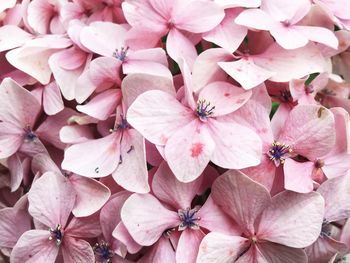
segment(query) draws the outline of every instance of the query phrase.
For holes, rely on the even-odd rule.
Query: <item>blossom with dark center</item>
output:
[[[289,158],[292,151],[292,150],[289,145],[275,141],[272,144],[272,146],[267,153],[267,154],[274,163],[277,168],[280,164],[283,164],[286,158]]]
[[[59,224],[57,224],[55,228],[51,228],[49,229],[50,235],[49,240],[54,240],[57,246],[59,246],[62,242],[63,238],[63,234],[61,230],[61,225]]]
[[[205,100],[200,100],[197,102],[196,113],[197,115],[201,121],[206,121],[208,117],[210,117],[214,112],[215,106],[211,106],[210,103]]]
[[[119,51],[119,49],[116,49],[113,53],[113,57],[117,58],[118,59],[123,62],[123,60],[124,62],[127,56],[127,53],[129,49],[129,47],[123,48],[125,47],[121,47]]]
[[[197,230],[200,228],[199,225],[198,220],[199,222],[200,218],[197,214],[200,208],[200,206],[196,206],[192,209],[189,208],[189,207],[185,209],[180,209],[178,210],[178,214],[180,218],[181,222],[178,228],[179,231],[182,231],[188,228],[194,229]]]
[[[109,244],[110,243],[103,242],[99,242],[101,243],[96,243],[93,248],[93,250],[95,255],[96,263],[110,263],[112,258],[114,255],[114,253]]]
[[[36,134],[32,131],[30,127],[28,126],[25,130],[25,140],[28,141],[32,141],[37,138]]]

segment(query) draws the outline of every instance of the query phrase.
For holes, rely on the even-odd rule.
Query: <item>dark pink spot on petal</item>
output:
[[[226,97],[230,96],[230,93],[224,93],[225,98]]]
[[[199,156],[202,152],[203,150],[203,146],[205,146],[201,143],[196,143],[192,145],[191,152],[191,157],[195,157],[194,158]]]

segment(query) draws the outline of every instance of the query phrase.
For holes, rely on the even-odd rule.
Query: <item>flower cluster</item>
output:
[[[0,262],[23,263],[233,263],[323,263],[350,262],[350,38],[350,1],[341,0],[90,0],[0,0],[0,52],[1,56],[0,83]]]

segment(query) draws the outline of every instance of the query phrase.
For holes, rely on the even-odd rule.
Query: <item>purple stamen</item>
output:
[[[270,160],[274,161],[275,166],[278,167],[279,165],[284,163],[285,159],[289,158],[291,155],[292,150],[289,145],[280,143],[275,141],[270,149],[267,153],[267,154],[270,158]]]
[[[206,121],[208,117],[210,117],[214,112],[215,106],[210,107],[210,102],[208,102],[205,100],[200,100],[197,102],[196,113],[197,115],[201,121]]]
[[[57,246],[59,246],[62,242],[63,238],[63,234],[61,230],[61,225],[59,224],[57,224],[55,228],[51,228],[49,229],[50,235],[49,240],[54,240]]]
[[[111,260],[114,255],[114,254],[113,250],[110,249],[110,245],[109,244],[105,242],[100,242],[102,243],[96,243],[93,248],[93,250],[95,254],[96,263],[109,263],[113,261]]]
[[[179,231],[182,231],[186,229],[187,228],[189,228],[197,230],[199,229],[199,226],[198,221],[201,219],[197,215],[198,210],[199,212],[200,206],[196,206],[192,209],[188,208],[184,210],[183,209],[179,209],[178,212],[181,222],[178,228]]]
[[[127,53],[129,49],[129,47],[123,48],[125,47],[121,47],[120,52],[119,49],[116,49],[113,53],[113,57],[114,57],[123,62],[123,60],[124,62],[127,56]]]

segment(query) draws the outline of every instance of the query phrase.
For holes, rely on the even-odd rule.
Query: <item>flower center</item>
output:
[[[286,103],[291,102],[293,102],[293,99],[291,94],[289,90],[284,90],[280,91],[280,99],[281,101]]]
[[[267,154],[274,163],[277,168],[279,165],[284,163],[285,159],[290,157],[291,155],[292,150],[289,145],[280,143],[275,141],[272,145],[270,149],[267,153]]]
[[[181,209],[178,210],[178,214],[180,218],[181,222],[178,228],[179,231],[182,231],[186,229],[187,228],[189,228],[197,230],[199,229],[199,225],[198,221],[201,219],[197,215],[198,210],[199,212],[200,206],[195,206],[193,209],[187,208],[185,210]]]
[[[114,254],[113,250],[110,249],[110,245],[109,244],[105,242],[100,242],[102,243],[96,243],[93,248],[93,250],[95,254],[96,263],[108,263],[112,262],[111,259],[114,255]]]
[[[36,134],[34,133],[29,125],[28,124],[24,130],[25,130],[25,140],[28,141],[32,141],[37,138]]]
[[[59,224],[57,224],[55,228],[51,228],[49,229],[50,235],[49,240],[54,240],[57,246],[59,246],[62,242],[63,238],[63,234],[61,230],[61,225]]]
[[[125,47],[121,47],[119,51],[119,49],[116,49],[113,53],[113,57],[114,57],[123,62],[123,60],[124,62],[127,56],[127,53],[129,49],[129,47],[123,48]]]
[[[196,113],[197,115],[201,121],[206,121],[208,117],[210,117],[214,112],[215,106],[210,106],[210,102],[208,102],[205,100],[200,100],[197,102]]]

